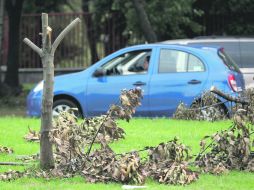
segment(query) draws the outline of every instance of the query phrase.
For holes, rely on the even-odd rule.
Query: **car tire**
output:
[[[52,111],[53,116],[57,116],[62,111],[67,111],[71,108],[75,108],[79,110],[78,111],[74,111],[75,116],[78,117],[82,117],[82,115],[80,109],[73,101],[66,99],[59,99],[53,102],[53,113]]]

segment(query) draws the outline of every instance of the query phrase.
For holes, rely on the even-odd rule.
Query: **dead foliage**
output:
[[[87,143],[91,143],[93,139],[97,132],[98,130],[98,136],[99,136],[105,140],[106,142],[110,142],[124,138],[125,133],[123,129],[117,126],[115,119],[110,118],[112,117],[108,117],[105,115],[103,115],[99,117],[89,118],[84,119],[84,120],[81,124],[81,126],[82,130],[87,132],[86,139],[87,139]],[[97,137],[95,142],[100,142],[100,138],[99,140]]]
[[[52,131],[49,134],[51,142],[55,145],[55,170],[58,170],[64,174],[74,174],[77,172],[82,170],[82,167],[85,161],[89,158],[89,154],[93,143],[96,142],[102,143],[103,147],[106,147],[108,143],[118,139],[123,138],[125,133],[123,129],[117,126],[116,119],[126,119],[128,122],[131,117],[131,114],[135,113],[136,106],[140,105],[140,99],[142,96],[141,89],[133,89],[131,90],[124,90],[121,92],[120,99],[121,105],[112,105],[106,115],[101,116],[92,118],[86,118],[83,122],[79,123],[76,117],[71,113],[67,112],[63,112],[55,119]],[[88,153],[86,154],[85,152],[88,148]]]
[[[93,183],[98,181],[103,182],[107,182],[111,180],[112,180],[113,166],[116,160],[114,152],[107,146],[107,147],[100,149],[102,150],[97,150],[95,151],[84,161],[83,166],[82,172],[86,179],[88,181]]]
[[[112,105],[109,110],[108,113],[109,116],[113,118],[122,119],[128,121],[131,119],[133,114],[135,114],[136,107],[140,106],[141,104],[140,102],[143,97],[142,95],[142,91],[140,88],[136,88],[134,89],[127,90],[123,90],[121,91],[120,100],[120,104],[122,105]]]
[[[246,168],[246,171],[253,172],[254,172],[254,158],[252,158],[249,162]]]
[[[247,101],[249,103],[246,105],[238,103],[233,107],[233,111],[235,112],[240,109],[246,110],[244,111],[246,112],[242,114],[245,114],[247,117],[249,122],[253,125],[254,125],[254,88],[250,88],[250,89],[245,90],[243,93],[241,98]]]
[[[13,170],[9,170],[9,171],[2,173],[0,173],[0,180],[5,181],[9,181],[17,179],[25,176],[25,173],[23,172]]]
[[[188,120],[203,120],[214,121],[224,119],[227,117],[223,108],[218,100],[217,96],[210,92],[205,92],[200,96],[201,98],[196,99],[189,109],[183,102],[179,104],[173,116],[173,118],[177,119]]]
[[[54,121],[53,128],[49,134],[50,140],[54,144],[55,148],[54,152],[55,156],[55,168],[62,172],[70,173],[74,173],[80,169],[82,161],[84,158],[84,154],[83,152],[89,142],[88,143],[87,136],[88,134],[86,130],[85,132],[80,124],[79,126],[77,119],[74,114],[66,112],[62,112]]]
[[[250,138],[252,127],[248,122],[247,117],[239,109],[234,116],[234,121],[232,126],[227,130],[220,131],[210,136],[206,136],[200,141],[201,151],[199,155],[196,160],[197,162],[196,164],[205,172],[209,172],[215,174],[220,174],[232,169],[243,170],[248,169],[249,171],[253,171],[252,165],[251,156],[250,158],[251,152],[251,138]]]
[[[0,146],[0,153],[3,153],[12,154],[14,151],[12,148],[4,146]]]
[[[116,155],[107,145],[99,150],[97,150],[90,155],[84,163],[84,167],[82,172],[87,181],[94,183],[95,182],[108,182],[112,181],[124,183],[131,183],[140,184],[144,183],[145,176],[143,174],[142,166],[140,162],[140,159],[137,153],[133,152],[125,155]]]
[[[166,143],[161,143],[156,147],[150,149],[149,154],[149,159],[146,165],[146,170],[149,175],[161,183],[172,184],[176,185],[179,184],[181,185],[188,184],[198,179],[198,174],[190,169],[188,167],[188,160],[191,158],[190,153],[190,149],[184,145],[178,142],[178,138],[174,138],[173,140]]]
[[[124,183],[128,183],[143,184],[145,180],[146,174],[142,165],[141,162],[140,158],[137,152],[132,152],[128,154],[121,155],[119,159],[118,158],[117,166],[115,169],[113,177],[118,181]]]
[[[40,140],[40,134],[34,130],[31,130],[29,126],[28,128],[29,130],[28,135],[27,133],[24,137],[24,139],[30,142],[39,142]]]

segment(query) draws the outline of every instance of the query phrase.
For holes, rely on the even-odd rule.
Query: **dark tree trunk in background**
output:
[[[126,47],[128,40],[128,36],[124,36],[123,33],[126,27],[127,23],[125,15],[121,12],[123,11],[115,10],[113,11],[111,11],[110,16],[109,16],[104,24],[103,31],[105,35],[104,44],[105,55],[108,55],[124,47]]]
[[[8,14],[9,24],[9,47],[8,52],[7,69],[4,83],[9,86],[12,90],[12,92],[14,92],[18,93],[19,87],[18,69],[19,67],[19,54],[20,28],[20,23],[22,8],[23,0],[8,0],[4,3],[6,3],[6,9]]]
[[[2,48],[3,32],[4,18],[4,8],[5,0],[0,0],[0,60],[1,58],[0,63],[0,67],[2,64],[2,51],[3,53]],[[1,79],[0,81],[1,83]]]
[[[137,14],[137,19],[139,19],[139,24],[140,22],[141,29],[144,34],[145,38],[149,43],[158,41],[157,40],[157,37],[151,25],[145,10],[143,4],[144,3],[143,0],[132,0],[133,4]]]
[[[84,22],[86,27],[86,31],[89,45],[91,53],[91,60],[92,64],[93,64],[99,60],[96,47],[96,39],[94,27],[92,20],[92,15],[90,14],[86,14],[88,15],[84,15]],[[82,9],[84,13],[89,13],[89,0],[83,0],[82,3]]]
[[[3,52],[2,45],[3,37],[3,33],[4,17],[4,8],[5,0],[0,0],[0,67],[1,67],[1,66],[3,63]],[[2,73],[1,68],[0,69],[0,89],[2,89]],[[1,90],[0,91],[0,95],[2,95]]]

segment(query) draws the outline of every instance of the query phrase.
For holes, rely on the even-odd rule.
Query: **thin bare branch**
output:
[[[32,49],[39,54],[40,57],[42,57],[43,51],[31,41],[27,38],[26,38],[23,40],[24,42],[25,43]]]
[[[72,29],[73,28],[79,23],[82,21],[78,18],[77,18],[71,22],[58,36],[54,42],[52,46],[51,53],[52,54],[54,54],[55,51],[58,46],[63,39]]]
[[[25,163],[15,162],[0,162],[0,165],[13,165],[18,166],[29,165],[29,163]]]

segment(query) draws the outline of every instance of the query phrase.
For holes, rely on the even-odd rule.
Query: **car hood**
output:
[[[86,72],[85,71],[81,71],[81,72],[74,73],[61,75],[54,78],[54,92],[57,93],[64,91],[68,89],[69,92],[71,90],[69,89],[79,88],[80,86],[84,86],[87,76]]]

